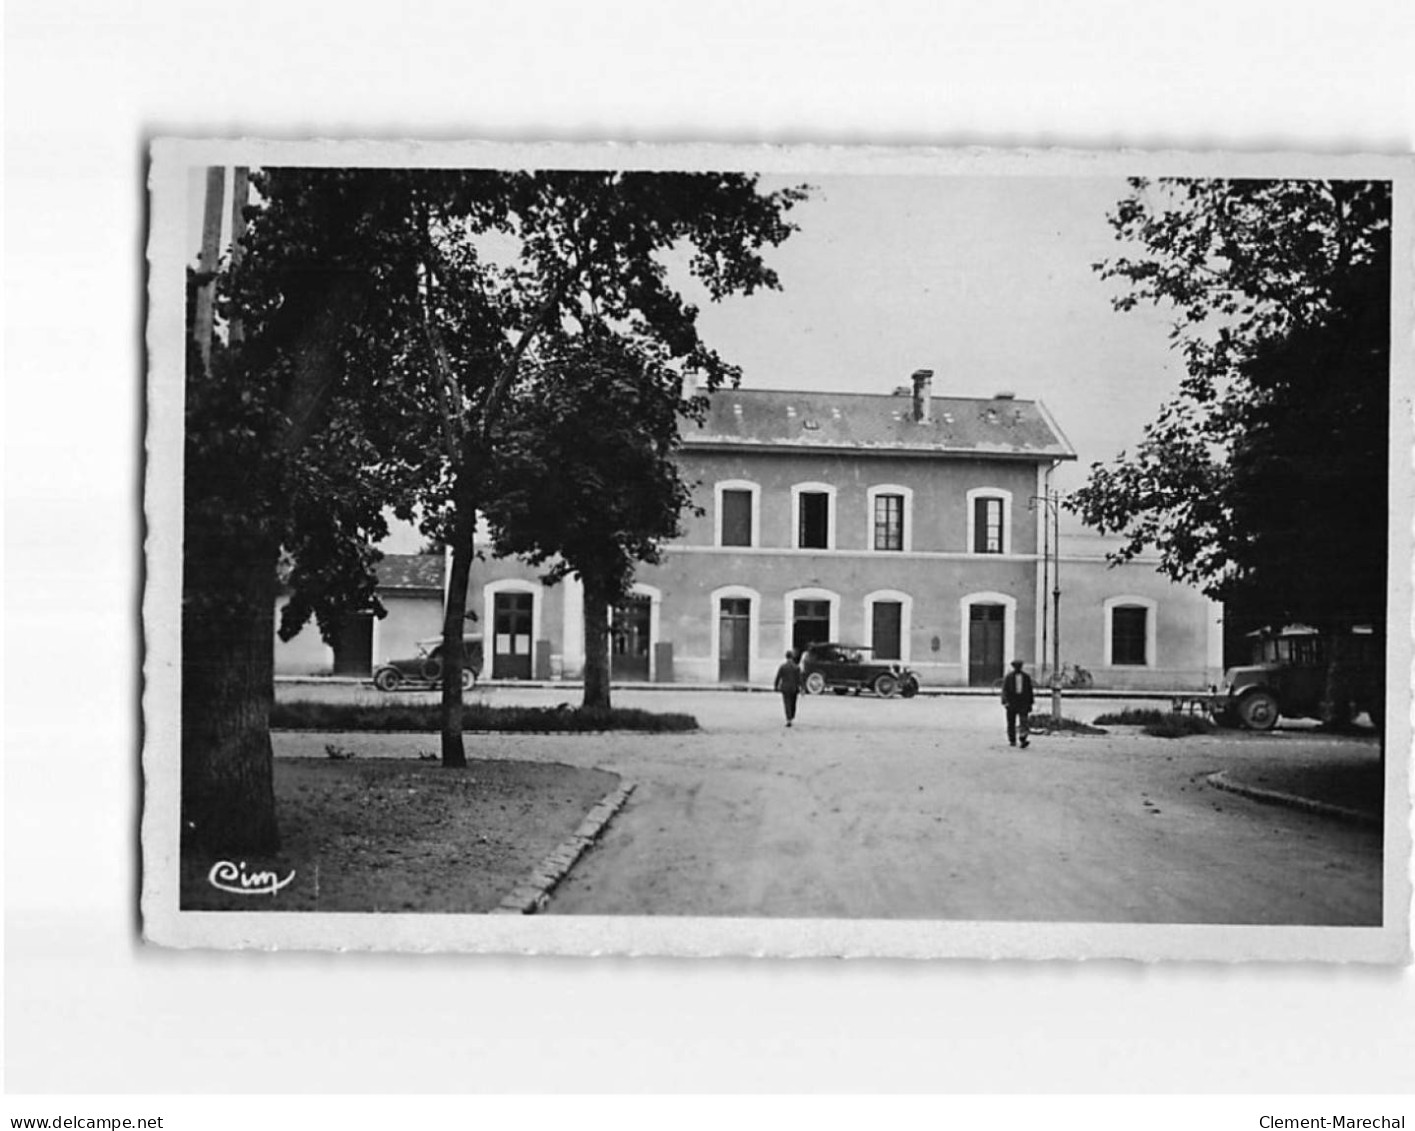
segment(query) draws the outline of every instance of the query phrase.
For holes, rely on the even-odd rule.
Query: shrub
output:
[[[1155,708],[1126,708],[1118,712],[1110,712],[1099,715],[1094,721],[1099,725],[1119,725],[1142,726],[1159,724],[1167,716],[1172,713]]]
[[[1215,729],[1213,723],[1205,717],[1186,713],[1169,711],[1171,712],[1159,712],[1160,718],[1156,721],[1142,727],[1142,733],[1156,737],[1175,738],[1211,733]]]
[[[1028,717],[1028,727],[1031,732],[1037,733],[1106,734],[1102,728],[1063,716],[1058,723],[1051,714],[1033,713]]]
[[[658,733],[698,730],[697,720],[688,714],[657,713],[636,709],[587,710],[563,704],[556,707],[494,707],[482,704],[470,704],[463,707],[463,729],[469,731],[510,732],[599,732],[617,730]],[[297,701],[275,704],[271,713],[271,726],[276,729],[334,731],[438,732],[441,728],[439,705],[433,704],[338,704]]]

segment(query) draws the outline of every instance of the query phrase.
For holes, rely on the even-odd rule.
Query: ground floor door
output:
[[[825,600],[795,600],[793,605],[792,647],[799,655],[803,650],[813,644],[825,643],[830,640],[830,602]]]
[[[611,615],[611,676],[617,680],[648,680],[651,648],[650,632],[651,622],[651,598],[644,596],[631,595],[614,608]]]
[[[719,681],[724,682],[747,682],[749,678],[750,646],[750,600],[746,598],[723,598],[720,603],[719,618]]]
[[[872,639],[875,659],[897,660],[902,658],[902,603],[897,601],[876,601],[872,607]]]
[[[990,686],[1004,675],[1004,636],[1005,606],[993,604],[975,604],[970,606],[968,631],[969,636],[968,686]]]
[[[341,621],[333,642],[333,674],[348,676],[369,676],[372,671],[372,647],[373,619],[372,613],[348,614]]]
[[[516,592],[494,594],[492,679],[530,679],[532,672],[532,654],[533,594]]]

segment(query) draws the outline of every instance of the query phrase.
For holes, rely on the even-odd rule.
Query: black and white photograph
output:
[[[790,147],[518,146],[158,141],[151,170],[144,932],[157,943],[621,953],[1408,960],[1408,758],[1408,634],[1409,500],[1408,422],[1393,412],[1393,378],[1409,383],[1410,235],[1411,163],[1395,159]]]
[[[1407,2],[896,0],[577,4],[8,0],[4,22],[4,759],[3,1114],[14,1126],[154,1128],[725,1125],[1399,1129],[1415,1118],[1411,799],[1415,402],[1415,9]]]

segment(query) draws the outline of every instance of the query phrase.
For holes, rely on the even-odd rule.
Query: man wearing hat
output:
[[[1034,699],[1034,688],[1032,678],[1023,671],[1023,660],[1012,660],[1011,670],[1004,678],[1002,686],[1002,703],[1006,712],[1008,741],[1010,745],[1019,745],[1023,748],[1027,748],[1029,743],[1028,718],[1032,710]]]

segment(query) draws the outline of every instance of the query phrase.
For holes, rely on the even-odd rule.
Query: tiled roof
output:
[[[375,566],[379,589],[431,590],[439,592],[443,589],[444,557],[440,554],[391,554],[383,557]]]
[[[685,425],[683,437],[686,447],[727,447],[847,449],[885,454],[931,454],[1048,460],[1077,458],[1074,451],[1042,403],[1004,396],[987,399],[934,396],[927,421],[913,420],[913,397],[907,392],[891,395],[746,389],[722,389],[712,394],[709,415],[702,426]]]

